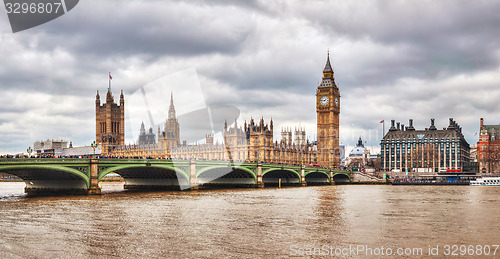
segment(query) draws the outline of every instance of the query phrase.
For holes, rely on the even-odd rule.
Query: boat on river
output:
[[[471,181],[476,180],[477,176],[475,175],[470,175],[444,174],[439,175],[425,175],[411,176],[397,177],[392,181],[392,185],[469,185]]]
[[[472,181],[470,181],[470,185],[473,186],[500,186],[500,176],[485,176],[483,177],[477,178],[476,180]]]

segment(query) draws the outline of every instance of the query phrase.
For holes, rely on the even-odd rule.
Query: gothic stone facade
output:
[[[188,144],[184,143],[170,148],[165,145],[156,144],[140,145],[132,145],[117,147],[112,153],[113,156],[133,157],[146,157],[163,158],[184,159],[209,160],[245,161],[294,164],[309,163],[314,163],[316,158],[313,153],[308,140],[305,139],[305,131],[298,129],[295,130],[295,142],[292,138],[292,132],[289,130],[282,130],[282,140],[273,142],[273,121],[266,125],[262,117],[258,124],[252,118],[248,124],[245,120],[243,127],[239,127],[236,120],[232,127],[228,127],[226,122],[224,129],[224,141],[214,143],[214,138],[212,134],[207,135],[203,144]],[[161,135],[167,135],[171,132],[165,132]]]
[[[157,143],[156,142],[156,136],[154,135],[152,127],[150,127],[147,133],[143,122],[142,121],[139,137],[137,143],[140,146],[148,145]]]
[[[171,97],[168,115],[167,119],[164,126],[164,131],[160,133],[160,128],[158,128],[158,142],[161,147],[166,150],[172,150],[176,148],[180,145],[180,132],[179,123],[177,118],[173,100],[173,93],[171,93]]]
[[[401,172],[413,172],[422,173],[445,172],[449,169],[457,170],[458,169],[462,170],[464,163],[469,162],[469,145],[462,134],[461,127],[450,117],[448,127],[438,131],[434,124],[434,119],[431,119],[431,123],[430,127],[423,130],[415,130],[412,119],[409,120],[409,126],[406,127],[398,122],[396,127],[393,120],[391,121],[392,125],[388,132],[381,141],[381,155],[382,169],[387,171],[394,170]]]
[[[116,105],[115,101],[109,87],[106,96],[106,102],[101,105],[99,92],[97,91],[96,99],[95,103],[96,107],[96,143],[102,145],[102,154],[107,155],[111,153],[119,146],[124,146],[124,96],[122,91],[120,95],[120,105]]]

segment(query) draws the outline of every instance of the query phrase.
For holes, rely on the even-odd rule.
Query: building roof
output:
[[[402,141],[415,141],[424,140],[424,141],[432,139],[434,141],[445,141],[449,140],[462,141],[468,145],[461,131],[461,127],[450,117],[450,122],[448,127],[442,130],[438,130],[434,125],[434,120],[431,120],[431,127],[424,130],[414,130],[412,124],[412,120],[410,120],[410,127],[406,128],[398,126],[394,127],[394,120],[391,121],[392,125],[389,131],[382,140],[382,142],[396,139]]]
[[[359,137],[357,145],[353,148],[349,154],[350,157],[355,156],[363,156],[363,154],[365,150],[365,148],[362,140],[361,137]]]
[[[64,148],[62,152],[62,156],[76,156],[93,155],[94,151],[92,147],[90,146],[80,146],[82,147]],[[101,146],[100,144],[96,147],[95,152],[95,154],[100,155],[101,153]]]
[[[337,87],[336,82],[335,84],[334,72],[330,62],[329,53],[328,51],[327,59],[327,63],[326,61],[325,67],[323,71],[323,76],[322,80],[320,84],[320,87]]]
[[[333,73],[333,69],[330,62],[329,56],[329,52],[328,51],[327,60],[325,67],[323,71],[323,73],[328,72],[329,72]]]
[[[500,125],[483,125],[480,129],[482,131],[486,131],[491,137],[493,134],[494,138],[495,139],[500,139]]]

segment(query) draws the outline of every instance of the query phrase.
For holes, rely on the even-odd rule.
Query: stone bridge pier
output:
[[[100,194],[101,194],[101,187],[99,186],[98,171],[98,159],[91,159],[90,162],[90,182],[89,186],[88,191],[87,193],[91,195]]]

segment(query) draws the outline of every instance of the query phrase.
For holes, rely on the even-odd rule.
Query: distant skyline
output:
[[[73,142],[74,146],[88,145],[95,137],[95,96],[98,89],[103,97],[108,85],[108,71],[113,75],[112,89],[115,99],[123,88],[126,102],[138,89],[160,78],[186,70],[195,71],[207,105],[227,104],[240,108],[240,121],[264,118],[267,123],[273,117],[276,139],[280,139],[280,127],[304,127],[310,140],[316,136],[315,92],[322,75],[328,49],[341,95],[340,142],[345,145],[347,154],[361,136],[371,150],[377,151],[382,137],[382,120],[386,120],[385,130],[389,130],[391,118],[406,125],[413,118],[415,129],[429,128],[431,118],[435,119],[437,128],[447,127],[450,116],[460,125],[469,144],[476,145],[480,117],[484,118],[486,124],[500,124],[500,43],[498,30],[500,1],[307,1],[158,1],[125,1],[111,0],[106,1],[82,1],[70,12],[48,23],[17,33],[12,33],[4,5],[0,9],[0,120],[0,154],[25,152],[36,140],[61,139]],[[182,103],[176,102],[176,108],[182,111]]]

